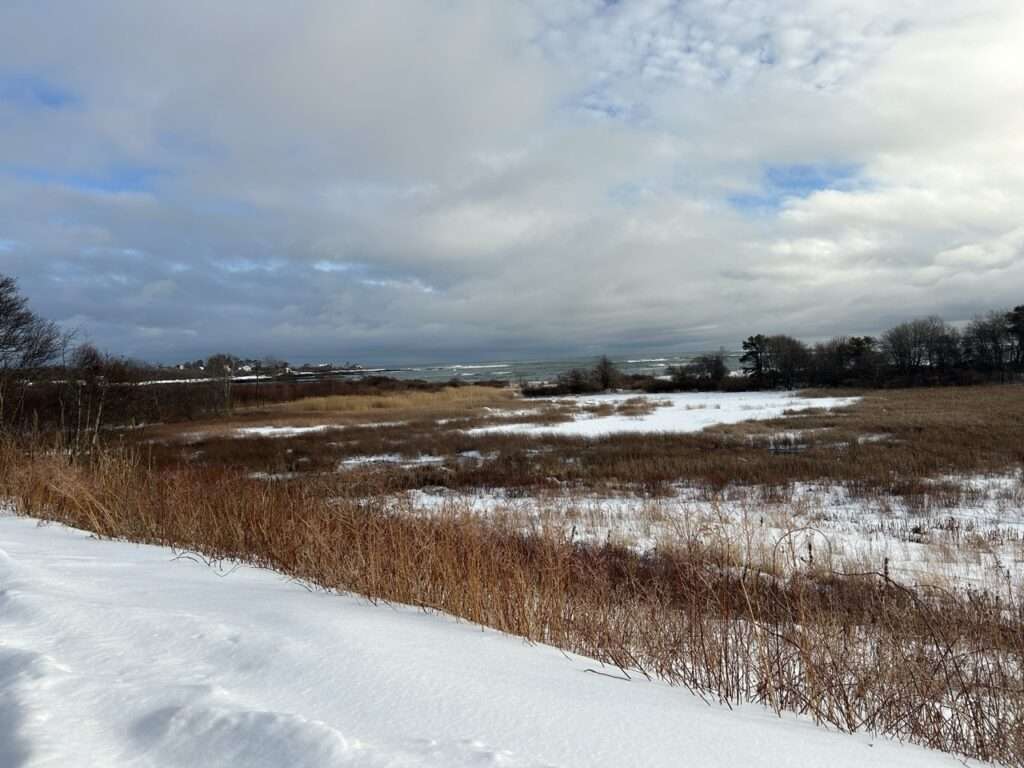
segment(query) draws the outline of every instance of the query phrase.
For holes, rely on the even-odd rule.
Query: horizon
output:
[[[697,352],[736,346],[747,335],[781,333],[812,341],[839,334],[872,335],[912,317],[936,314],[956,325],[981,312],[1020,305],[1024,271],[1024,6],[1013,0],[927,2],[747,0],[738,3],[618,2],[407,2],[273,4],[180,2],[67,4],[38,0],[0,8],[0,273],[15,277],[34,310],[106,351],[163,365],[223,352],[261,357],[282,354],[304,360],[346,358],[366,364],[549,359]]]
[[[745,335],[731,344],[721,344],[711,347],[647,347],[634,344],[621,346],[561,351],[557,350],[531,356],[520,356],[514,353],[496,357],[486,357],[487,352],[481,351],[477,357],[468,352],[462,356],[456,353],[446,358],[400,358],[370,354],[360,359],[330,352],[314,356],[267,353],[257,355],[241,350],[210,348],[196,354],[156,359],[136,357],[113,349],[97,347],[101,353],[163,367],[174,367],[181,364],[206,359],[215,354],[229,354],[243,360],[277,359],[293,365],[342,364],[348,363],[373,368],[407,369],[416,367],[439,368],[461,365],[517,365],[555,363],[592,362],[605,355],[617,363],[638,363],[672,359],[691,359],[697,356],[722,352],[728,357],[743,354],[742,345],[745,339],[758,334],[773,335],[772,330],[760,329]],[[866,336],[878,340],[886,329],[880,328],[872,332],[861,331],[814,337],[795,335],[798,340],[810,345],[840,337]],[[951,328],[963,330],[971,320],[992,312],[999,312],[1010,308],[977,308],[969,317],[955,320],[939,318]],[[92,339],[72,333],[75,342],[95,345]],[[897,324],[924,316],[901,318]]]
[[[522,358],[507,356],[501,359],[467,358],[439,359],[416,359],[400,360],[385,358],[378,360],[360,360],[339,356],[319,358],[291,357],[284,355],[271,355],[260,357],[234,353],[230,350],[221,350],[215,354],[226,353],[245,361],[270,358],[287,363],[291,366],[341,365],[348,364],[358,365],[371,369],[405,370],[426,369],[446,369],[454,367],[491,367],[537,365],[557,363],[580,363],[593,362],[606,355],[602,353],[554,355],[546,357]],[[675,350],[662,350],[649,353],[639,353],[641,357],[629,357],[624,353],[608,356],[615,364],[635,364],[665,362],[688,359],[705,354],[713,354],[723,350],[717,349],[699,349],[691,352]],[[209,356],[198,356],[169,361],[143,360],[138,362],[170,367],[199,360],[206,360]],[[741,347],[723,349],[727,357],[742,354]],[[105,353],[117,355],[111,350],[99,350]],[[647,354],[660,356],[649,358]]]

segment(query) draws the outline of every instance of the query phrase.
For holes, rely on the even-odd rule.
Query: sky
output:
[[[789,333],[806,339],[876,331],[910,317],[936,313],[952,321],[1024,302],[1024,6],[1019,0],[298,0],[150,0],[146,2],[5,0],[0,1],[0,273],[14,275],[36,311],[111,352],[165,363],[220,352],[301,360],[416,361],[473,360],[732,347],[751,333]]]

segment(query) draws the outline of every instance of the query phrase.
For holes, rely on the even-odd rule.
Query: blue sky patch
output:
[[[45,78],[33,75],[0,75],[0,103],[7,103],[24,108],[33,108],[60,109],[72,106],[78,103],[78,99],[73,92]]]
[[[774,212],[779,210],[787,198],[805,198],[816,192],[831,189],[851,189],[856,181],[861,168],[854,164],[824,164],[822,165],[788,165],[768,166],[764,169],[761,188],[758,192],[733,195],[728,198],[729,205],[742,212]]]
[[[584,90],[574,94],[562,103],[562,109],[570,113],[582,114],[597,118],[617,121],[636,126],[642,126],[650,120],[650,109],[638,100],[624,98],[613,91],[608,83],[597,83]]]
[[[112,194],[130,192],[146,192],[151,190],[155,179],[166,173],[158,169],[138,166],[120,166],[93,173],[79,173],[29,167],[0,167],[0,173],[4,173],[22,181],[39,184],[55,184],[86,192],[95,192]]]

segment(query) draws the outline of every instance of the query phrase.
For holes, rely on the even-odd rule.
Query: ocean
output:
[[[448,381],[454,378],[468,382],[491,380],[534,382],[552,381],[560,374],[573,368],[589,369],[597,362],[597,356],[548,360],[536,360],[522,361],[513,360],[474,362],[443,363],[408,366],[388,366],[377,368],[366,368],[365,373],[379,374],[401,379],[419,379],[429,381]],[[703,353],[694,353],[686,355],[674,355],[613,359],[616,366],[622,373],[653,376],[666,375],[670,367],[684,365]],[[731,369],[738,368],[740,352],[726,352],[726,364]]]

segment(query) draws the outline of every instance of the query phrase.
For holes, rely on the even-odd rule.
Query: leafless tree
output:
[[[1014,366],[1019,370],[1024,370],[1024,305],[1020,305],[1015,307],[1006,314],[1007,329],[1013,341],[1012,348],[1012,357]]]
[[[205,367],[206,374],[219,382],[223,387],[223,395],[224,409],[231,410],[231,390],[234,374],[240,363],[239,359],[232,355],[224,353],[218,353],[208,358]]]
[[[602,356],[598,361],[592,372],[596,386],[602,391],[611,389],[618,384],[620,377],[620,373],[618,369],[610,358],[606,356]]]
[[[975,316],[968,325],[964,333],[964,346],[973,366],[980,370],[992,373],[1004,373],[1011,354],[1011,332],[1006,313],[993,311],[983,315]]]
[[[717,386],[730,374],[725,361],[725,350],[721,348],[718,352],[697,356],[689,363],[684,368],[685,373],[697,379]]]
[[[17,403],[12,407],[9,401],[14,385],[19,381],[24,381],[40,368],[54,361],[60,353],[66,338],[55,323],[41,318],[30,309],[26,298],[19,293],[16,280],[12,277],[0,275],[0,425],[16,415]]]
[[[810,352],[805,344],[797,339],[786,335],[774,335],[766,338],[766,346],[768,361],[766,366],[772,386],[782,385],[787,388],[792,388],[804,380],[810,363]]]
[[[937,316],[916,319],[902,323],[886,331],[882,336],[883,349],[893,367],[902,374],[910,374],[920,370],[924,366],[931,363],[930,357],[938,348],[939,340],[946,331],[946,324]]]

